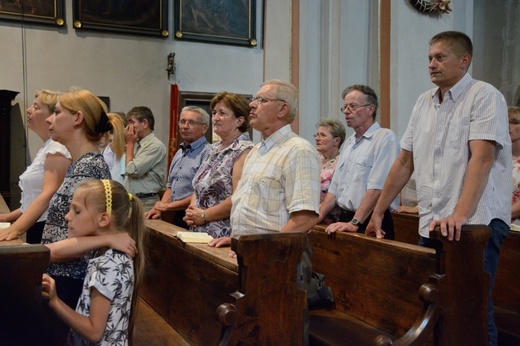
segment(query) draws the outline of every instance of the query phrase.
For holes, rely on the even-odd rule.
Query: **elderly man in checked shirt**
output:
[[[271,80],[263,83],[251,104],[250,125],[262,134],[262,141],[256,144],[246,158],[241,178],[232,198],[231,222],[232,236],[255,233],[292,231],[307,232],[317,223],[319,215],[320,191],[320,173],[319,156],[313,145],[293,132],[290,126],[296,115],[298,108],[298,91],[292,84],[279,80]],[[297,274],[299,287],[306,290],[309,284],[312,272],[310,256],[310,248],[308,243],[302,257],[302,261],[298,267]],[[222,246],[230,244],[230,238],[221,238],[211,241],[209,246]],[[303,343],[308,344],[307,328],[308,324],[308,314],[304,318]]]

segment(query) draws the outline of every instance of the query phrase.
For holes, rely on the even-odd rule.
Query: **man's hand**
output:
[[[461,236],[461,227],[467,223],[467,218],[464,216],[458,215],[455,213],[447,217],[439,220],[434,220],[430,223],[429,230],[430,232],[434,231],[436,226],[440,226],[440,230],[442,235],[446,237],[446,235],[451,242],[455,238],[456,241],[459,241]]]
[[[154,207],[149,211],[145,213],[145,217],[148,219],[159,219],[161,216],[161,212]],[[158,201],[157,203],[159,203]]]
[[[381,227],[382,223],[383,216],[373,214],[367,227],[365,231],[365,235],[375,237],[378,239],[380,239],[384,238],[385,234]]]
[[[125,138],[127,143],[131,143],[134,144],[137,142],[138,138],[137,132],[134,128],[134,125],[132,124],[128,124],[125,128]]]
[[[325,232],[329,234],[337,232],[357,232],[357,231],[359,227],[358,226],[354,226],[351,222],[337,222],[331,224],[326,228]]]
[[[161,202],[163,201],[159,201],[154,205],[154,209],[155,209],[160,212],[165,212],[169,210],[169,203]]]

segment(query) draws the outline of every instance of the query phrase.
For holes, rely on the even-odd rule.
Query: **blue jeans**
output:
[[[492,298],[492,292],[494,285],[497,271],[501,245],[507,236],[510,228],[510,226],[501,220],[497,219],[493,219],[488,226],[491,228],[491,234],[485,249],[484,255],[485,259],[484,267],[486,271],[490,273],[491,277],[490,288],[488,294],[488,345],[493,346],[497,346],[498,334],[494,319],[494,312]]]
[[[493,219],[488,226],[491,228],[490,238],[489,239],[484,252],[484,268],[486,272],[490,273],[490,287],[488,293],[488,345],[493,346],[497,346],[498,334],[494,319],[494,311],[492,299],[492,291],[494,286],[500,252],[500,246],[507,236],[510,228],[508,224],[499,219]],[[433,240],[421,236],[419,240],[418,245],[431,248],[435,248]]]

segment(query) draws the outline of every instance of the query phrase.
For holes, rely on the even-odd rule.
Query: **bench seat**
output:
[[[326,310],[320,309],[311,312],[310,317],[311,332],[309,336],[309,341],[311,346],[324,346],[347,345],[371,345],[374,339],[378,336],[383,334],[390,338],[394,338],[390,334],[386,334],[364,322],[345,313],[335,310]]]
[[[190,344],[178,333],[154,310],[142,299],[140,298],[137,306],[135,323],[132,340],[132,346],[138,346],[142,345],[149,346],[189,346]]]

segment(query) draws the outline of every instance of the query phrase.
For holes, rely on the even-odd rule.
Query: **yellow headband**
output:
[[[130,203],[133,199],[133,195],[130,193],[128,193],[129,201]]]
[[[111,216],[112,208],[112,191],[111,187],[110,180],[106,179],[102,179],[101,182],[103,183],[105,192],[106,202],[106,212],[107,212],[109,216]]]

